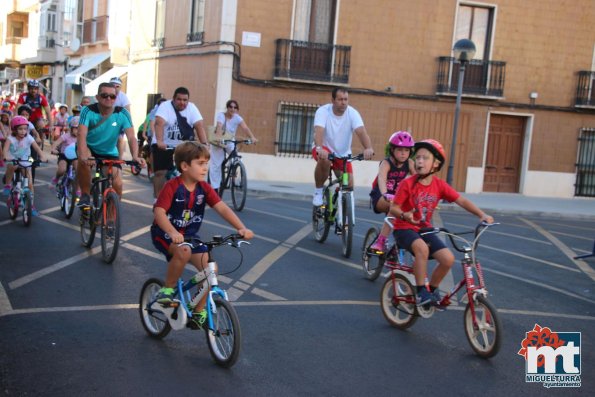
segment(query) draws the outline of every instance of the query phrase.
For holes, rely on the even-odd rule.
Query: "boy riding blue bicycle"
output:
[[[204,218],[205,207],[207,204],[212,208],[238,232],[244,239],[248,240],[252,238],[254,234],[251,230],[247,229],[234,212],[221,200],[216,192],[206,181],[210,156],[207,146],[193,142],[184,142],[176,147],[174,154],[174,161],[181,175],[168,181],[161,191],[154,206],[154,222],[151,228],[151,235],[154,246],[165,255],[168,261],[168,267],[164,286],[158,293],[157,302],[165,306],[175,304],[173,299],[175,286],[183,271],[186,263],[190,262],[200,271],[206,267],[208,262],[207,247],[199,245],[191,249],[188,245],[178,245],[183,243],[185,238],[197,236]],[[206,295],[195,308],[191,321],[196,328],[201,328],[206,319],[205,305]]]

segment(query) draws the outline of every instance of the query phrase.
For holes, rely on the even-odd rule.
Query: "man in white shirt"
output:
[[[342,161],[337,160],[329,161],[328,157],[329,153],[342,157],[351,154],[351,147],[353,132],[357,135],[364,149],[363,155],[366,160],[371,159],[374,154],[371,141],[367,132],[360,114],[356,109],[348,105],[348,92],[346,88],[337,87],[332,90],[332,103],[324,105],[316,110],[314,122],[314,145],[312,153],[314,158],[317,162],[315,169],[315,183],[316,187],[313,199],[313,206],[319,206],[323,204],[323,186],[331,168],[339,175],[342,171]],[[353,174],[351,163],[347,163],[347,171],[350,175],[349,185],[353,187]]]
[[[199,110],[193,103],[189,102],[189,92],[187,88],[183,87],[179,87],[174,92],[172,101],[167,101],[160,104],[157,110],[155,118],[155,133],[152,140],[153,166],[154,173],[153,181],[155,198],[158,196],[165,183],[166,175],[167,171],[173,166],[173,150],[167,148],[174,148],[184,141],[197,141],[203,144],[207,144],[207,136],[204,129],[203,118]],[[181,121],[183,125],[178,122]]]

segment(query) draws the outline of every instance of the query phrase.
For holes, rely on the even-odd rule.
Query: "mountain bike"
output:
[[[342,253],[345,257],[350,258],[352,249],[353,229],[355,225],[355,205],[354,201],[353,188],[349,186],[349,175],[346,171],[348,162],[363,160],[363,153],[356,156],[349,155],[344,157],[338,156],[334,154],[329,154],[329,160],[343,160],[343,167],[341,176],[333,180],[333,173],[332,166],[329,172],[328,181],[324,183],[323,192],[323,204],[320,206],[313,206],[312,215],[312,222],[315,239],[322,244],[327,239],[331,225],[335,225],[335,234],[340,235],[342,240]]]
[[[216,272],[217,266],[211,253],[214,248],[225,245],[235,248],[240,252],[240,262],[234,271],[240,266],[243,260],[240,247],[248,242],[241,240],[241,235],[231,234],[225,237],[214,236],[212,241],[203,242],[195,238],[186,239],[181,245],[186,245],[192,248],[198,245],[206,245],[208,253],[208,266],[204,271],[199,271],[187,281],[181,278],[177,282],[174,294],[174,304],[164,306],[156,301],[157,294],[164,284],[162,280],[155,278],[151,278],[144,283],[140,296],[139,312],[142,324],[149,336],[158,339],[164,338],[172,329],[179,330],[186,328],[192,328],[190,320],[194,314],[193,310],[206,293],[207,299],[205,308],[207,312],[207,319],[203,327],[211,356],[218,365],[225,367],[232,367],[238,359],[241,347],[241,332],[239,320],[236,312],[228,298],[227,292],[219,287]]]
[[[247,176],[246,169],[241,159],[241,155],[238,154],[237,149],[237,144],[252,144],[252,140],[222,140],[221,142],[224,147],[229,143],[233,144],[233,148],[228,155],[226,151],[226,157],[222,164],[221,169],[222,174],[221,179],[221,183],[219,189],[219,195],[222,199],[225,190],[229,189],[231,194],[232,202],[233,206],[236,211],[241,211],[244,207],[247,194],[247,185],[248,181]]]
[[[32,194],[29,188],[28,179],[26,169],[39,165],[41,161],[37,160],[33,161],[32,159],[26,160],[15,159],[13,160],[5,160],[17,166],[13,174],[10,191],[6,203],[8,210],[10,219],[14,219],[18,216],[19,208],[23,208],[22,216],[24,225],[26,226],[30,226],[32,219]]]
[[[96,161],[96,169],[94,177],[92,178],[91,195],[91,203],[90,208],[84,208],[80,209],[80,232],[83,245],[88,248],[92,245],[95,237],[96,227],[101,226],[101,236],[102,258],[108,264],[112,263],[116,257],[120,241],[120,227],[121,219],[120,214],[119,197],[113,186],[113,166],[119,164],[134,165],[135,161],[90,158],[88,159]],[[107,174],[104,174],[103,167],[107,166]]]
[[[76,207],[77,195],[76,197],[75,179],[76,177],[73,163],[77,158],[72,159],[66,158],[67,165],[66,170],[56,185],[56,195],[60,203],[60,209],[64,212],[67,219],[71,218],[74,212],[74,208]]]
[[[413,262],[403,263],[399,254],[399,248],[396,244],[392,245],[385,258],[384,265],[390,272],[381,290],[380,298],[382,312],[386,320],[393,326],[400,329],[406,329],[412,326],[418,317],[429,318],[438,310],[444,309],[451,304],[451,300],[464,287],[465,293],[462,297],[467,303],[464,313],[464,327],[466,336],[473,350],[480,356],[486,358],[495,356],[500,349],[502,338],[502,327],[497,310],[487,298],[488,292],[485,284],[485,280],[481,266],[476,256],[476,251],[481,235],[489,228],[498,224],[489,224],[482,222],[472,231],[453,233],[445,228],[428,228],[420,230],[420,235],[429,234],[444,233],[449,239],[454,249],[462,253],[461,265],[463,272],[463,278],[441,300],[437,305],[416,306],[416,290],[406,275],[413,275]],[[467,234],[474,234],[473,240],[467,240],[461,236]],[[461,241],[465,246],[459,246],[456,240]]]

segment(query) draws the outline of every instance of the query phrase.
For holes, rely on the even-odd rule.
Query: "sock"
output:
[[[424,289],[425,289],[425,285],[421,285],[423,286],[416,286],[416,290],[417,294],[419,294],[423,288]]]
[[[433,292],[438,288],[431,285],[430,286],[430,292]]]
[[[315,194],[316,193],[322,194],[323,190],[323,188],[316,188],[315,190]]]

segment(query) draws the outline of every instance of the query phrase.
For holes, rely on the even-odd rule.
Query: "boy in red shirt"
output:
[[[415,143],[414,150],[415,169],[417,173],[401,182],[391,205],[390,214],[396,218],[394,222],[395,237],[399,247],[406,249],[415,256],[413,267],[416,284],[416,302],[418,306],[430,304],[438,306],[441,299],[438,289],[439,284],[453,265],[455,258],[451,251],[436,234],[422,236],[418,233],[421,228],[432,227],[431,220],[434,210],[442,199],[455,203],[487,223],[493,223],[494,219],[485,213],[469,200],[459,194],[444,181],[433,174],[439,171],[445,162],[445,153],[442,146],[438,141],[431,139],[426,139]],[[429,258],[435,259],[438,263],[431,276],[429,283],[430,291],[426,289],[424,280],[427,272],[427,263]]]

